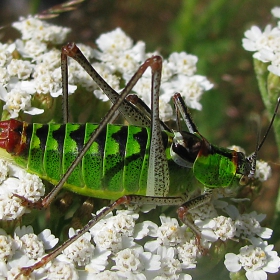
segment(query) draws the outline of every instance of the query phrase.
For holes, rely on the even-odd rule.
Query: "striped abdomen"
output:
[[[81,162],[75,169],[67,181],[66,187],[72,191],[89,196],[113,199],[125,194],[135,194],[144,195],[146,194],[149,154],[149,144],[150,130],[142,127],[113,125],[108,124],[88,151]],[[79,153],[85,143],[89,138],[93,131],[97,128],[98,124],[50,124],[46,125],[38,124],[25,124],[22,139],[26,140],[26,148],[20,155],[14,157],[15,161],[29,171],[35,173],[53,183],[56,184]],[[164,144],[167,151],[167,156],[170,168],[178,178],[183,170],[179,167],[170,159],[169,152],[170,141],[172,141],[164,131],[163,134]],[[176,186],[169,193],[170,195],[182,193],[183,183],[186,179],[181,182],[176,181]]]

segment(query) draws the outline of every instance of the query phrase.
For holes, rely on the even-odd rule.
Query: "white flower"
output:
[[[198,254],[199,256],[199,248],[197,247],[195,239],[191,239],[190,241],[178,246],[177,248],[178,252],[178,258],[181,262],[182,260],[182,268],[187,269],[191,269],[196,267],[197,259]]]
[[[111,225],[114,230],[120,233],[124,236],[132,236],[134,230],[135,224],[135,220],[137,220],[139,216],[139,214],[131,214],[129,211],[123,210],[119,211],[117,211],[117,215],[112,217],[110,220],[109,222],[108,220],[107,226],[109,226]]]
[[[115,252],[116,251],[120,250],[122,247],[122,239],[121,234],[113,230],[109,227],[104,227],[103,229],[99,231],[94,233],[91,231],[93,235],[94,241],[97,247],[103,250],[110,250]]]
[[[153,252],[157,250],[160,245],[167,246],[175,246],[179,244],[184,240],[185,240],[185,232],[186,226],[180,226],[177,219],[168,217],[161,215],[160,218],[162,225],[157,228],[157,231],[155,235],[158,239],[146,242],[145,246],[144,246],[146,250]]]
[[[56,260],[54,260],[48,270],[47,275],[47,279],[60,279],[71,280],[75,280],[79,279],[79,277],[74,265],[74,264],[66,260],[64,260],[58,257]]]
[[[267,278],[267,272],[274,273],[278,272],[280,264],[280,259],[277,255],[277,251],[272,251],[274,245],[269,245],[265,242],[259,246],[255,246],[251,245],[240,248],[240,252],[238,255],[231,253],[226,254],[224,263],[227,269],[232,272],[238,272],[242,267],[246,272],[246,276],[248,280],[253,280],[257,279],[266,280]]]
[[[179,224],[177,219],[168,217],[162,215],[161,214],[160,219],[162,225],[158,228],[157,235],[158,240],[159,240],[162,245],[174,246],[180,243],[184,239],[184,235],[185,227],[182,228]]]
[[[118,280],[120,279],[117,272],[108,270],[106,270],[97,274],[93,274],[91,277],[93,278],[91,279],[100,280]]]
[[[277,28],[272,28],[272,26],[271,25],[267,25],[264,30],[264,32],[261,31],[259,27],[255,26],[252,26],[251,29],[246,31],[245,33],[245,37],[242,41],[244,49],[248,50],[249,51],[259,51],[262,49],[268,49],[275,50],[277,49],[274,49],[275,43],[279,40],[280,32]]]
[[[22,176],[18,178],[20,182],[17,188],[17,194],[24,197],[28,197],[28,200],[35,202],[39,200],[45,193],[45,189],[41,179],[36,175],[34,175],[26,172],[22,174]]]
[[[158,225],[150,221],[144,221],[144,222],[136,224],[134,230],[134,239],[139,240],[143,239],[144,237],[149,236],[156,237],[157,235]]]
[[[176,73],[185,75],[190,76],[194,75],[196,71],[196,64],[198,60],[198,59],[196,56],[188,54],[184,52],[179,53],[175,52],[171,54],[168,59],[169,65],[175,74]]]
[[[94,251],[94,247],[91,243],[91,235],[90,233],[86,233],[83,235],[77,240],[70,245],[65,249],[64,248],[63,254],[74,263],[76,263],[80,266],[84,266],[88,264],[89,263]],[[69,230],[69,239],[79,231],[75,231],[72,227]]]
[[[43,242],[39,241],[37,236],[33,233],[28,233],[30,234],[26,234],[20,238],[20,240],[22,243],[21,248],[25,254],[30,258],[28,259],[37,259],[43,256],[44,252],[45,252]]]
[[[108,264],[108,259],[111,254],[111,251],[105,250],[99,252],[96,250],[95,249],[93,257],[91,258],[90,263],[85,266],[85,271],[89,272],[90,273],[99,273],[105,269]]]
[[[277,76],[280,76],[280,52],[276,52],[275,54],[273,53],[270,58],[271,64],[267,66],[268,71],[269,71]],[[260,54],[263,55],[263,53],[261,50]],[[263,61],[265,60],[259,59]],[[263,57],[262,55],[261,59]]]
[[[201,111],[202,107],[199,101],[203,93],[208,90],[214,86],[203,76],[197,75],[191,76],[187,76],[179,74],[172,79],[172,83],[167,82],[163,83],[161,88],[164,92],[161,98],[167,102],[169,102],[170,98],[175,92],[179,92],[185,100],[187,106]]]
[[[29,18],[20,18],[20,21],[18,22],[13,23],[13,27],[19,30],[22,34],[22,38],[23,40],[27,40],[31,39],[36,40],[47,42],[50,42],[54,44],[60,44],[65,41],[65,39],[66,35],[70,32],[70,28],[61,27],[49,24],[47,22],[43,21],[42,21],[31,16],[27,17]]]
[[[1,67],[0,70],[0,85],[1,85],[5,86],[8,81],[9,81],[10,77],[8,74],[7,70],[6,69]]]
[[[24,254],[30,259],[37,259],[42,256],[45,252],[45,249],[51,249],[58,243],[58,239],[54,237],[51,233],[49,229],[46,229],[38,235],[38,236],[33,233],[33,228],[30,226],[25,226],[21,227],[17,227],[15,230],[14,234],[14,238],[17,243]]]
[[[37,63],[34,70],[34,75],[33,73],[34,78],[38,77],[38,76],[50,71],[52,71],[58,68],[60,68],[61,60],[60,62],[61,55],[61,51],[56,49],[50,49],[52,50],[48,50],[48,52],[42,54],[37,57],[36,60]]]
[[[130,38],[119,28],[118,28],[113,31],[101,35],[96,41],[96,43],[98,47],[102,52],[107,53],[121,52],[128,49],[132,48],[133,43],[131,38]]]
[[[17,39],[16,42],[16,46],[17,50],[21,55],[22,57],[27,58],[35,58],[46,51],[47,51],[47,44],[36,39],[32,39],[27,41],[23,41],[19,39]]]
[[[271,14],[272,13],[274,17],[280,18],[280,7],[275,7],[271,10]]]
[[[235,225],[231,218],[226,217],[222,216],[219,216],[214,218],[207,221],[201,222],[200,223],[196,222],[196,225],[202,228],[201,234],[205,237],[207,238],[207,236],[210,237],[210,241],[216,241],[219,237],[222,241],[226,241],[227,239],[231,239],[235,236],[236,230]],[[213,239],[214,236],[214,240]]]
[[[59,241],[59,239],[54,236],[49,229],[45,229],[39,234],[38,235],[38,239],[42,241],[46,250],[52,249]]]
[[[38,201],[40,197],[44,195],[44,186],[38,176],[29,174],[24,170],[8,162],[4,164],[0,164],[2,167],[2,171],[0,171],[2,175],[2,179],[6,178],[2,183],[0,189],[0,219],[9,220],[15,219],[23,215],[24,213],[29,211],[26,207],[22,206],[22,202],[21,199],[13,195],[14,194],[20,195],[33,202]],[[8,173],[6,172],[8,167]]]
[[[29,61],[17,59],[12,59],[10,63],[9,63],[7,67],[8,73],[11,76],[17,76],[19,80],[20,79],[25,80],[29,78],[33,70],[33,66]]]
[[[257,160],[256,165],[255,178],[257,178],[262,182],[266,181],[270,176],[271,178],[271,169],[270,165],[266,162],[259,160]]]
[[[141,271],[143,268],[139,258],[139,254],[136,250],[127,248],[118,252],[117,252],[114,258],[116,265],[111,268],[114,270],[125,271],[129,271],[134,272]]]
[[[161,259],[161,275],[171,277],[173,277],[181,272],[182,268],[180,261],[176,258],[175,257],[175,249],[171,247],[169,248],[164,246],[160,246],[157,251],[157,254],[160,255]]]
[[[2,67],[6,65],[12,60],[12,55],[11,53],[12,49],[10,52],[9,47],[9,45],[8,44],[4,44],[0,43],[0,66]]]
[[[272,230],[268,228],[261,227],[260,222],[265,218],[265,214],[259,214],[259,215],[254,211],[249,214],[245,213],[236,218],[235,222],[236,230],[236,236],[242,236],[250,239],[250,238],[255,236],[256,235],[266,239],[270,238],[272,234]]]
[[[23,205],[22,207],[22,200],[16,197],[11,194],[4,193],[0,195],[0,219],[3,220],[13,220],[21,216],[28,211],[27,210]]]
[[[44,110],[36,108],[31,106],[31,94],[27,91],[21,88],[21,86],[26,85],[22,83],[23,84],[18,84],[18,86],[12,89],[8,92],[7,91],[4,87],[0,86],[0,99],[6,102],[6,103],[3,107],[3,109],[8,111],[10,114],[10,118],[17,118],[20,111],[22,111],[25,113],[33,115],[39,114],[43,113]]]
[[[5,261],[13,256],[15,252],[16,246],[16,245],[11,236],[7,235],[5,231],[1,229],[0,230],[0,260],[3,261],[3,260]]]

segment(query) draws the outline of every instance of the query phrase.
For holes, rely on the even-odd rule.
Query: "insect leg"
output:
[[[151,103],[152,105],[151,112],[152,110],[151,123],[146,114],[139,110],[133,105],[126,100],[121,103],[118,109],[130,123],[142,126],[151,126],[151,136],[149,166],[147,195],[166,196],[169,189],[169,174],[168,165],[165,154],[161,133],[161,123],[159,117],[159,96],[162,67],[162,58],[159,56],[154,56],[145,61],[128,83],[122,93],[124,92],[129,93],[148,67],[151,67],[152,71],[152,80]],[[70,43],[62,49],[63,56],[69,56],[76,60],[92,78],[110,99],[113,104],[119,99],[119,95],[109,86],[95,70],[74,43]],[[66,62],[62,66],[67,67]]]
[[[180,93],[175,93],[173,97],[173,101],[177,112],[177,116],[179,115],[178,113],[179,111],[190,133],[199,133],[197,128],[195,124],[192,119],[192,118],[184,101]]]
[[[22,197],[21,198],[24,205],[31,208],[47,208],[49,205],[60,190],[68,178],[102,130],[113,117],[116,111],[119,110],[125,111],[127,117],[133,116],[133,120],[137,111],[141,112],[125,99],[128,94],[148,67],[152,67],[152,105],[153,103],[152,127],[150,151],[151,155],[149,162],[152,172],[151,170],[148,176],[148,180],[150,188],[150,194],[160,196],[168,192],[169,180],[168,167],[164,149],[163,148],[159,116],[158,100],[161,74],[162,64],[162,59],[159,55],[146,60],[131,79],[123,90],[120,95],[115,92],[102,78],[93,68],[80,51],[75,44],[69,44],[63,48],[63,58],[65,54],[76,59],[93,78],[105,93],[109,93],[114,103],[112,107],[108,112],[81,151],[57,185],[43,200],[33,203]],[[67,59],[63,59],[62,66],[63,75],[64,79],[67,78],[67,71],[65,71],[65,67],[67,67]],[[66,96],[67,95],[68,89],[67,82],[63,81],[63,90]],[[142,119],[143,113],[139,118],[143,126],[145,119]],[[150,125],[150,120],[148,120],[148,125]]]
[[[66,241],[60,246],[58,247],[49,254],[44,257],[39,261],[31,266],[21,268],[21,274],[17,275],[16,279],[20,277],[20,275],[28,276],[35,270],[43,266],[58,256],[66,248],[80,237],[85,233],[89,231],[95,224],[103,218],[109,213],[121,205],[130,204],[135,204],[139,205],[143,204],[162,205],[178,205],[182,204],[184,199],[181,197],[164,197],[166,198],[158,197],[151,197],[132,195],[128,195],[120,198],[115,201],[108,206],[104,208],[97,214],[76,234]]]
[[[77,61],[91,77],[101,89],[108,97],[113,104],[118,100],[120,95],[112,88],[108,84],[96,71],[77,46],[73,43],[69,43],[62,48],[62,61],[63,59],[62,68],[62,72],[66,81],[63,85],[64,85],[64,95],[68,96],[67,75],[67,57],[70,57]],[[128,101],[124,100],[118,109],[129,123],[132,125],[145,126],[150,126],[150,121],[145,114],[144,114],[138,109]],[[131,79],[123,90],[128,94],[139,79],[152,62],[148,59],[142,65]],[[65,99],[63,103],[66,103]]]
[[[203,205],[210,201],[212,196],[212,191],[207,189],[202,195],[193,198],[187,201],[183,204],[177,209],[178,218],[186,225],[191,229],[196,236],[196,240],[197,246],[202,250],[200,251],[204,251],[204,250],[200,243],[201,239],[201,233],[200,231],[193,222],[188,219],[187,215],[188,211],[195,208]]]

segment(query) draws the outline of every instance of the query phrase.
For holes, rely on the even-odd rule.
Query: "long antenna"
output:
[[[258,146],[256,150],[257,153],[261,148],[266,139],[271,128],[273,124],[275,117],[276,117],[280,102],[280,97],[279,97],[275,108],[273,116],[267,129],[266,133],[265,133],[263,138],[261,142]]]

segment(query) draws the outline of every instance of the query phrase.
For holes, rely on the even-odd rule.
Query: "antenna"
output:
[[[261,142],[258,146],[256,150],[257,153],[261,148],[265,141],[272,126],[275,118],[277,114],[278,109],[280,104],[280,97],[278,97],[278,100],[274,111],[273,116],[267,129]]]

